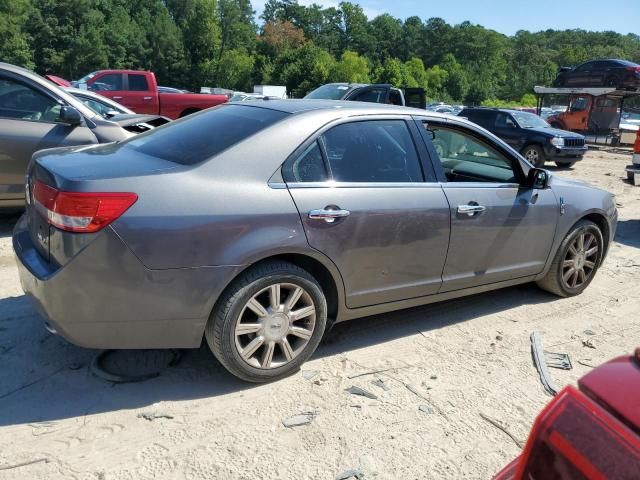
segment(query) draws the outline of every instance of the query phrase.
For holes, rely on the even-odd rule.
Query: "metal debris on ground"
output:
[[[589,329],[585,330],[584,330],[583,334],[584,332],[585,335],[594,336],[597,334],[593,331]]]
[[[591,361],[592,363],[591,359],[582,359],[584,360],[579,360],[576,362],[584,366],[586,366],[592,368],[596,368],[596,365],[592,364]]]
[[[553,384],[545,361],[543,348],[540,333],[536,331],[532,332],[530,337],[531,343],[531,351],[534,363],[546,392],[552,396],[556,395],[558,390]]]
[[[572,366],[570,358],[568,354],[562,353],[546,352],[545,350],[544,354],[545,360],[548,367],[560,369],[565,370],[571,370]]]
[[[146,420],[149,421],[153,421],[157,419],[173,419],[174,417],[168,414],[155,412],[144,412],[139,414],[138,413],[137,418],[141,418]]]
[[[302,375],[305,380],[311,380],[317,376],[320,372],[317,370],[303,370],[302,373]]]
[[[524,443],[513,435],[501,422],[481,412],[479,414],[481,418],[488,422],[503,432],[511,438],[517,446],[521,449],[524,447]]]
[[[9,470],[17,468],[35,464],[44,462],[45,463],[49,463],[50,460],[47,458],[40,458],[35,460],[23,462],[17,464],[5,466],[0,466],[0,470]]]
[[[391,389],[383,379],[377,378],[379,379],[374,380],[371,382],[373,385],[382,389],[385,391],[389,391]]]
[[[366,390],[356,386],[353,386],[344,390],[352,395],[356,395],[365,397],[373,400],[377,400],[378,396]]]
[[[352,469],[343,472],[335,476],[335,480],[347,480],[351,479],[360,480],[365,480],[365,475],[363,471],[359,469]]]
[[[182,357],[182,350],[176,349],[168,350],[145,350],[139,351],[105,350],[95,356],[90,366],[91,372],[96,376],[112,383],[132,383],[145,381],[160,376],[162,369],[168,367],[174,366],[178,364]],[[125,363],[131,360],[137,360],[135,365],[127,364],[125,367],[134,369],[140,368],[144,371],[138,373],[126,372],[114,372],[107,369],[104,364],[112,356],[118,353],[131,357],[123,359]],[[157,363],[153,367],[152,371],[146,371],[149,363]],[[112,362],[116,367],[120,366],[120,362],[117,359]],[[156,362],[154,356],[162,360]],[[168,359],[164,358],[168,354]]]
[[[596,347],[592,340],[590,339],[585,339],[587,340],[582,340],[582,344],[583,346],[588,348],[595,349]]]
[[[287,428],[293,428],[299,426],[310,424],[315,418],[319,413],[316,411],[312,411],[308,412],[304,412],[290,417],[282,421],[283,426]]]
[[[434,413],[434,411],[430,406],[426,405],[420,405],[418,408],[420,411],[428,415],[430,415]]]

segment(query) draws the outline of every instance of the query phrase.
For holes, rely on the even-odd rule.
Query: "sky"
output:
[[[418,16],[422,18],[441,17],[451,24],[457,24],[466,20],[511,36],[519,30],[539,31],[549,29],[572,29],[576,28],[599,31],[610,30],[625,34],[630,33],[640,34],[640,0],[547,0],[383,0],[351,0],[361,5],[370,19],[385,12],[402,19],[412,16]],[[325,7],[335,6],[339,5],[339,0],[299,0],[300,4],[317,3]],[[259,16],[262,12],[265,0],[251,0]]]

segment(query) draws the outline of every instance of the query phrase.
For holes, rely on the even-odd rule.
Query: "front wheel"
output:
[[[539,168],[543,167],[545,160],[545,155],[543,150],[540,146],[536,145],[529,145],[524,148],[522,152],[523,155],[534,167]]]
[[[315,351],[325,330],[327,315],[326,299],[318,283],[307,271],[287,262],[268,262],[252,268],[244,273],[230,285],[218,302],[206,326],[205,335],[208,345],[216,357],[229,372],[243,380],[258,383],[280,379],[296,371]]]
[[[604,251],[604,244],[602,232],[596,224],[587,220],[580,220],[569,232],[561,244],[555,256],[550,269],[544,278],[537,282],[538,287],[562,297],[568,297],[578,295],[583,292],[593,279],[600,265]]]

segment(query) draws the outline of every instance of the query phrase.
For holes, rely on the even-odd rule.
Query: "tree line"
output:
[[[261,16],[257,17],[249,0],[49,0],[0,0],[0,60],[33,69],[42,74],[51,73],[70,79],[77,79],[94,70],[110,68],[148,69],[155,72],[160,84],[198,90],[200,86],[215,86],[248,91],[256,84],[286,85],[291,95],[299,97],[321,84],[332,82],[381,82],[403,87],[424,87],[430,99],[471,104],[504,100],[528,103],[533,85],[550,85],[559,66],[576,64],[593,58],[614,57],[640,62],[640,39],[639,35],[576,30],[529,32],[524,30],[508,36],[469,22],[451,25],[440,18],[422,19],[416,16],[402,20],[385,13],[369,20],[360,5],[344,1],[336,7],[306,6],[295,0],[268,0]]]

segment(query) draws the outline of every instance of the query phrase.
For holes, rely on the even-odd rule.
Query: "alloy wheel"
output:
[[[528,149],[525,153],[525,157],[528,161],[534,165],[534,166],[538,164],[539,160],[539,154],[537,150],[532,148],[533,149]]]
[[[599,250],[598,242],[595,235],[589,232],[581,232],[570,244],[562,264],[562,279],[566,287],[573,289],[579,288],[590,280],[596,269]]]
[[[251,297],[242,310],[236,322],[234,331],[236,351],[245,362],[253,367],[263,369],[272,369],[280,367],[292,361],[304,350],[314,333],[316,322],[316,308],[311,297],[307,291],[298,285],[287,283],[276,283],[263,289]]]

